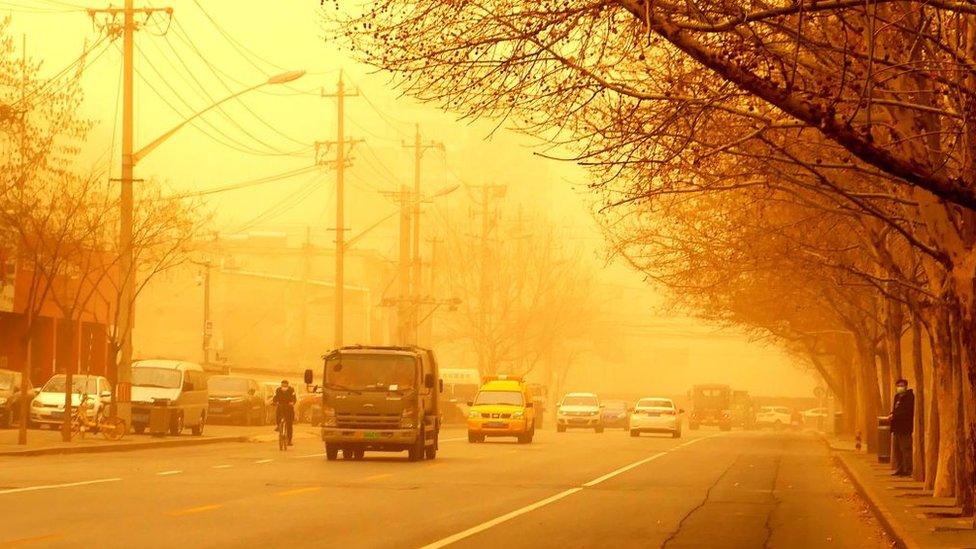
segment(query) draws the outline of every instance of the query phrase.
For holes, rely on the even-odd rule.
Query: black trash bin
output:
[[[879,463],[889,463],[891,458],[891,440],[890,419],[886,416],[879,416],[877,426],[877,440],[878,444],[877,455],[877,459]]]
[[[149,414],[149,424],[148,428],[150,435],[160,437],[165,436],[170,426],[170,416],[169,399],[154,399]]]

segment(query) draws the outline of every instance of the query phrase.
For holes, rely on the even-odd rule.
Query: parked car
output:
[[[603,403],[602,416],[604,427],[609,428],[623,428],[625,431],[628,427],[629,417],[629,405],[626,401],[620,400],[606,400],[601,403]]]
[[[557,409],[557,432],[564,432],[569,428],[592,428],[597,433],[602,433],[604,429],[603,420],[601,416],[601,402],[595,393],[567,393],[561,401]]]
[[[22,373],[16,371],[0,369],[0,428],[8,428],[15,422],[19,421],[21,412],[21,404],[23,400],[30,401],[34,396],[34,390],[28,379],[28,390],[26,394],[21,392]]]
[[[63,374],[56,374],[48,380],[34,398],[30,408],[30,424],[34,426],[42,426],[47,425],[53,427],[61,424],[65,414],[65,391],[67,384],[67,376]],[[82,395],[87,395],[93,403],[88,409],[89,418],[93,420],[105,411],[111,400],[112,390],[109,381],[103,376],[78,374],[72,377],[71,388],[71,404],[74,408],[80,404]]]
[[[209,410],[208,414],[212,421],[222,420],[248,425],[261,424],[267,416],[267,406],[262,395],[258,391],[258,384],[254,379],[231,375],[219,375],[210,377],[208,382],[209,396]]]
[[[681,438],[681,415],[685,411],[677,408],[671,399],[656,397],[641,398],[637,403],[629,419],[629,428],[631,437],[637,437],[642,433],[670,433],[673,438]]]
[[[789,407],[779,406],[761,406],[757,414],[756,425],[761,428],[764,427],[771,427],[777,429],[782,429],[791,425],[792,419],[792,411]]]
[[[159,359],[135,361],[132,366],[132,425],[136,433],[144,433],[149,424],[150,409],[156,401],[165,400],[170,411],[169,426],[169,434],[177,436],[188,426],[194,436],[202,435],[208,416],[208,400],[207,375],[199,364],[179,360]]]

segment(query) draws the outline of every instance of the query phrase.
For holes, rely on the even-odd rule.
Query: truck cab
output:
[[[443,390],[434,351],[416,347],[370,346],[349,346],[334,350],[323,356],[324,361],[321,382],[321,434],[328,460],[336,460],[340,451],[345,459],[362,459],[366,451],[400,452],[407,451],[410,460],[435,459],[437,450],[440,425],[439,393]],[[314,381],[313,370],[305,370],[305,383],[311,386]]]
[[[694,386],[689,393],[692,400],[692,412],[689,421],[689,428],[694,430],[703,425],[710,426],[717,426],[724,431],[731,430],[733,419],[731,405],[732,392],[730,386],[721,384],[704,384]]]

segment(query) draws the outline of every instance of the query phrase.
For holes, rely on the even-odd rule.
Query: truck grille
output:
[[[400,414],[376,414],[358,413],[356,414],[339,412],[336,417],[337,427],[341,428],[358,429],[395,429],[399,428]]]

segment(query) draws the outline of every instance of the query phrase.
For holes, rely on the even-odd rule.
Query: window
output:
[[[637,402],[637,408],[672,408],[674,407],[673,403],[669,400],[659,399],[643,399]]]
[[[572,395],[564,397],[561,406],[598,406],[599,404],[598,400],[595,396],[581,395]]]
[[[182,373],[178,370],[166,368],[143,366],[139,366],[132,369],[132,385],[140,387],[169,388],[180,388],[182,384]]]
[[[414,356],[399,354],[343,353],[329,356],[326,361],[325,376],[325,387],[330,389],[359,391],[368,390],[377,390],[381,391],[414,389],[417,383],[417,360]]]
[[[524,406],[524,401],[522,393],[515,391],[480,391],[474,403],[476,405],[484,404],[487,405],[503,405]]]

